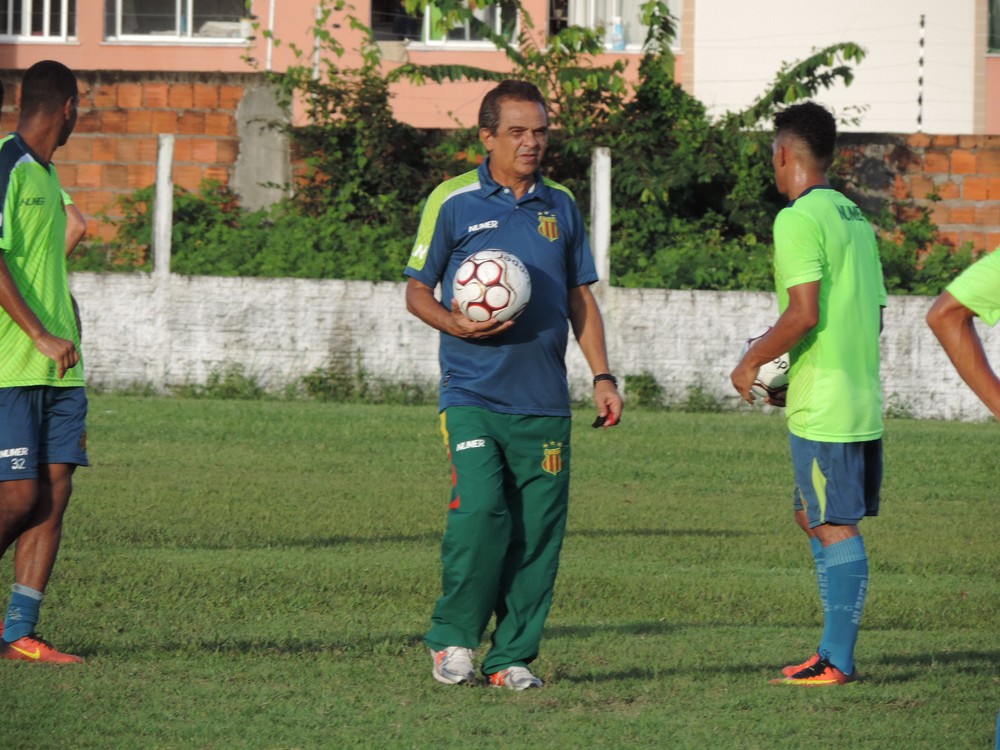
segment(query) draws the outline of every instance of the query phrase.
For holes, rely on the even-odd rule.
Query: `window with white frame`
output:
[[[479,26],[467,20],[453,24],[446,23],[439,8],[429,3],[424,12],[423,21],[422,39],[427,45],[444,46],[466,46],[470,44],[491,44]],[[473,14],[476,19],[484,24],[494,33],[510,39],[515,36],[517,25],[517,4],[506,0],[474,9]]]
[[[9,38],[21,41],[36,40],[50,42],[54,40],[65,40],[76,36],[76,0],[0,0],[0,38]]]
[[[252,33],[249,21],[246,0],[106,0],[105,17],[105,34],[107,38],[127,40],[168,40],[172,41],[233,39],[244,40]]]
[[[643,6],[647,0],[550,0],[553,19],[565,18],[570,25],[592,28],[603,27],[606,33],[606,46],[610,49],[626,49],[637,50],[641,48],[646,39],[648,28],[643,22]],[[679,29],[682,0],[666,0],[666,4],[675,18]],[[620,19],[620,40],[616,34],[615,19]]]
[[[989,0],[988,13],[988,51],[994,53],[1000,52],[1000,0]]]

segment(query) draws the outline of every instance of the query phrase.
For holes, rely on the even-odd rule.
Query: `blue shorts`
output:
[[[851,443],[834,443],[811,441],[790,434],[790,445],[795,477],[794,506],[796,511],[805,509],[810,529],[825,523],[856,525],[864,516],[878,516],[883,463],[881,439]]]
[[[86,450],[86,419],[88,404],[84,387],[31,386],[0,388],[0,481],[38,478],[38,465],[58,464],[88,465]]]

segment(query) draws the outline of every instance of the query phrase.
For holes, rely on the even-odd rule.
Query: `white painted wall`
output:
[[[70,285],[81,306],[87,374],[90,384],[108,390],[148,384],[159,390],[190,384],[203,384],[213,371],[223,373],[236,363],[275,392],[318,368],[337,366],[391,382],[433,384],[438,379],[437,334],[405,311],[403,283],[202,277],[171,275],[73,273]],[[673,400],[683,397],[688,386],[695,386],[739,404],[728,378],[744,339],[774,321],[777,307],[772,294],[609,288],[601,291],[613,370],[621,376],[651,373]],[[925,297],[890,297],[883,336],[883,380],[887,403],[920,417],[974,420],[988,418],[988,412],[960,380],[922,319],[933,300]],[[573,391],[582,398],[591,392],[589,370],[574,342],[568,355]],[[991,360],[1000,364],[1000,330],[981,328]]]
[[[917,132],[920,20],[921,13],[925,15],[923,132],[967,135],[974,132],[974,96],[976,44],[975,7],[977,0],[843,0],[833,3],[816,0],[762,0],[758,2],[735,2],[731,0],[696,0],[694,31],[694,94],[716,115],[745,108],[770,85],[783,62],[801,61],[815,49],[850,40],[866,48],[867,58],[856,68],[854,84],[822,93],[817,99],[841,115],[851,115],[850,107],[868,107],[859,126],[841,128],[866,132]]]

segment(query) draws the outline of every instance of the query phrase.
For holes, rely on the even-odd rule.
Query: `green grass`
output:
[[[437,685],[421,640],[439,584],[438,549],[450,477],[433,408],[269,401],[243,402],[98,395],[91,398],[90,468],[78,472],[60,560],[50,586],[40,630],[58,645],[88,657],[83,668],[0,663],[0,746],[15,748],[666,748],[990,748],[1000,696],[998,629],[1000,522],[996,507],[996,425],[893,420],[888,424],[882,517],[864,522],[873,577],[857,657],[863,680],[840,689],[798,690],[767,685],[779,666],[808,655],[822,627],[808,547],[792,519],[784,419],[760,413],[629,412],[622,427],[608,432],[587,429],[592,413],[581,412],[574,435],[573,498],[557,593],[536,669],[549,685],[526,693]],[[12,580],[9,554],[0,565],[0,581]]]

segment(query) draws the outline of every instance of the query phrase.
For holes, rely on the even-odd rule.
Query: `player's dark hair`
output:
[[[801,139],[806,145],[813,156],[825,170],[832,164],[836,141],[836,122],[832,114],[819,104],[812,102],[803,102],[789,107],[776,114],[774,119],[776,135],[789,134]]]
[[[486,94],[481,104],[478,117],[479,127],[486,130],[495,135],[500,127],[500,112],[502,102],[506,100],[536,102],[545,108],[546,104],[545,100],[537,86],[529,82],[511,79],[506,79]]]
[[[68,99],[79,96],[76,78],[70,69],[61,63],[51,60],[45,60],[32,65],[25,73],[22,81],[20,110],[22,115],[32,115],[39,112],[50,113],[62,109]]]

